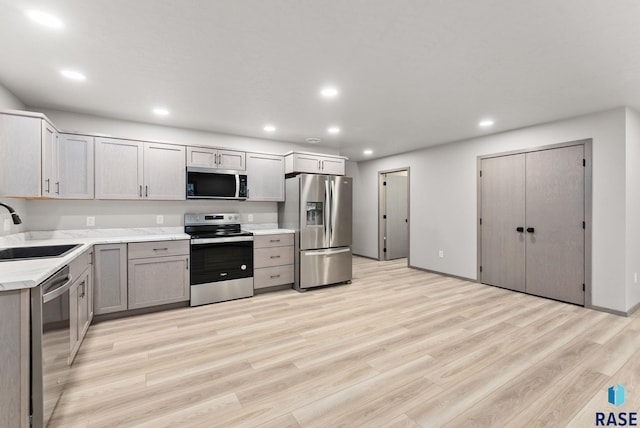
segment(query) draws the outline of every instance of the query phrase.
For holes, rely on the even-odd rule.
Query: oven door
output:
[[[248,235],[243,237],[200,239],[191,240],[190,281],[192,286],[201,284],[253,277],[253,237]]]

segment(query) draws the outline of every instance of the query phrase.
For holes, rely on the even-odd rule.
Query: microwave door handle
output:
[[[235,190],[235,197],[238,198],[241,196],[239,194],[240,190],[240,183],[239,174],[235,174],[236,187]]]

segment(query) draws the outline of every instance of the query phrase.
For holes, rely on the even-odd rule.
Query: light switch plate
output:
[[[440,258],[444,258],[444,251],[442,250],[439,251],[439,256]]]
[[[87,216],[86,221],[86,225],[89,226],[95,226],[95,217],[93,216]]]

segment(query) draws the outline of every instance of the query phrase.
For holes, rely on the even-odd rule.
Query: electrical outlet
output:
[[[11,227],[11,223],[9,219],[4,219],[3,226],[3,228],[5,232],[10,231]]]
[[[440,258],[444,258],[444,252],[443,250],[439,250],[439,256]]]
[[[157,215],[156,218],[156,223],[159,225],[163,224],[163,215]]]
[[[637,285],[638,281],[638,273],[636,272],[634,272],[634,283],[636,283]]]
[[[252,222],[254,221],[254,217],[253,214],[248,214],[248,222]]]
[[[87,216],[86,221],[86,225],[89,226],[95,226],[95,217],[93,216]]]

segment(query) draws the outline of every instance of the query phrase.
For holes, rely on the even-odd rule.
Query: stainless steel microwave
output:
[[[247,198],[247,175],[241,174],[237,171],[223,170],[195,167],[187,167],[186,190],[186,199],[230,199],[243,200]]]

